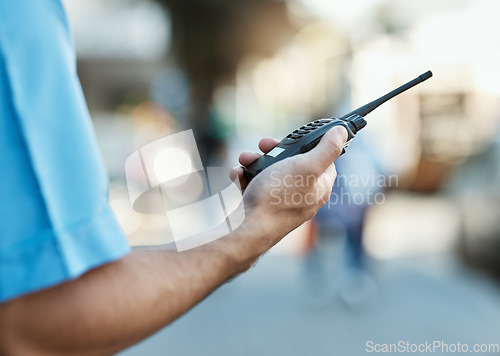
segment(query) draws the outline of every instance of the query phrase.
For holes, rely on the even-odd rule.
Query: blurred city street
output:
[[[414,345],[442,343],[436,354],[452,354],[457,343],[487,347],[481,355],[500,355],[500,302],[500,98],[499,2],[494,0],[365,0],[353,2],[313,0],[111,0],[66,0],[67,13],[74,30],[79,74],[110,181],[109,202],[131,246],[142,249],[159,248],[174,242],[173,224],[164,213],[144,214],[134,208],[124,167],[127,157],[150,144],[174,134],[192,130],[204,167],[234,167],[242,151],[255,151],[262,136],[280,138],[309,121],[348,113],[430,69],[434,77],[388,102],[369,115],[368,124],[336,162],[338,177],[330,200],[311,223],[304,224],[260,259],[254,268],[216,290],[192,310],[145,341],[120,353],[124,356],[329,355],[363,355],[373,350],[368,345]],[[209,211],[174,221],[188,226],[210,218]],[[173,165],[158,160],[159,173],[175,171]]]
[[[382,344],[403,341],[417,344],[438,341],[450,344],[465,343],[471,345],[500,343],[500,288],[491,280],[464,267],[453,258],[394,260],[376,263],[374,267],[377,290],[371,299],[361,306],[349,307],[333,292],[326,300],[318,301],[309,294],[301,261],[295,258],[271,254],[262,258],[252,270],[220,288],[186,315],[145,341],[123,352],[121,356],[200,355],[208,356],[245,355],[298,355],[365,355],[367,341]],[[329,282],[334,290],[338,288],[334,275]],[[487,352],[483,355],[499,355]]]
[[[8,151],[3,162],[1,211],[0,263],[0,354],[88,354],[117,354],[121,356],[356,356],[374,353],[415,353],[500,355],[500,4],[498,0],[213,0],[75,0],[18,2],[1,0],[0,97],[2,143]],[[261,256],[250,270],[228,280]],[[137,344],[133,344],[163,326],[158,332]],[[337,123],[347,130],[331,131]]]

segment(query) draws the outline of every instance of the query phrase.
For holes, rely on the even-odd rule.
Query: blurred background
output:
[[[330,201],[312,221],[289,235],[245,275],[220,288],[188,314],[144,342],[125,351],[122,355],[360,355],[366,352],[366,342],[393,343],[403,340],[413,343],[438,340],[448,343],[500,344],[500,39],[500,3],[495,0],[352,0],[66,0],[66,7],[74,34],[78,58],[78,71],[111,180],[110,202],[132,246],[161,246],[173,241],[165,215],[143,215],[132,210],[125,179],[124,162],[132,152],[150,142],[182,130],[193,129],[204,166],[235,166],[240,151],[256,151],[258,139],[267,136],[281,137],[302,124],[321,117],[340,116],[380,96],[430,69],[435,77],[388,102],[367,117],[368,124],[337,163],[339,177]],[[484,354],[500,354],[498,349]]]

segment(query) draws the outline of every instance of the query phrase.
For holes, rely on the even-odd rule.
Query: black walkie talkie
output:
[[[345,153],[345,149],[350,143],[359,130],[366,126],[365,116],[379,106],[390,99],[412,87],[432,77],[432,72],[429,71],[416,78],[383,96],[345,115],[339,119],[333,117],[326,119],[320,119],[306,124],[295,130],[280,141],[277,146],[267,153],[245,168],[245,177],[250,181],[264,169],[273,164],[284,159],[313,149],[319,142],[325,133],[334,126],[342,125],[348,131],[348,137],[342,153]]]

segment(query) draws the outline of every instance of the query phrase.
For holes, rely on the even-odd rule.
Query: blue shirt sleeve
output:
[[[129,245],[107,203],[108,185],[104,167],[100,158],[95,136],[76,71],[76,58],[64,10],[60,0],[24,0],[20,1],[0,1],[0,302],[75,278],[92,268],[119,258],[129,252]]]

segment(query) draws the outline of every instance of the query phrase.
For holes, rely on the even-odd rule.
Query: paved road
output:
[[[251,271],[219,289],[185,316],[147,340],[123,352],[121,356],[185,355],[189,356],[262,355],[285,356],[320,355],[366,355],[366,342],[371,340],[375,343],[395,343],[401,340],[413,343],[440,341],[450,344],[460,343],[481,344],[500,343],[500,288],[490,279],[467,269],[452,259],[416,260],[402,260],[379,262],[374,265],[374,274],[377,290],[369,302],[359,307],[348,307],[335,295],[320,303],[312,299],[306,288],[303,265],[297,258],[271,254],[263,258]],[[337,286],[332,282],[333,291]],[[327,278],[335,279],[333,274]]]

